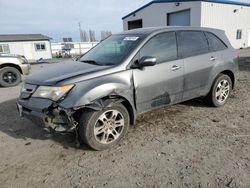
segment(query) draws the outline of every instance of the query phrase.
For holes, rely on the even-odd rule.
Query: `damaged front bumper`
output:
[[[17,107],[20,115],[22,118],[23,116],[29,119],[35,123],[41,122],[44,126],[46,128],[52,129],[57,132],[73,132],[76,128],[78,124],[75,120],[73,116],[75,112],[75,110],[71,109],[65,109],[61,107],[56,103],[48,99],[36,98],[32,98],[32,97],[27,100],[19,99],[17,103]]]

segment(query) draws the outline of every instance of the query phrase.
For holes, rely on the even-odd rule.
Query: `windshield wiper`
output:
[[[83,62],[96,65],[101,65],[96,62],[97,61],[92,60],[80,60],[80,62]]]

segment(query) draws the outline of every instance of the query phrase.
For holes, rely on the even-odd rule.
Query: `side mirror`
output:
[[[143,56],[139,61],[138,63],[140,67],[151,66],[157,65],[156,64],[157,61],[155,57],[145,56]]]

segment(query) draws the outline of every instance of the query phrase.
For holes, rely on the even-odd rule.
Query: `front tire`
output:
[[[91,109],[84,111],[80,119],[79,124],[79,133],[81,140],[95,150],[103,150],[108,149],[116,145],[122,138],[126,133],[129,127],[129,114],[126,108],[121,104],[114,104],[113,106],[106,109],[100,111],[96,111]]]
[[[223,74],[219,74],[216,78],[208,95],[206,96],[205,101],[210,105],[214,107],[219,107],[224,105],[227,101],[230,95],[232,88],[232,82],[229,76]]]
[[[12,67],[5,67],[1,69],[0,70],[0,85],[4,87],[12,87],[18,85],[21,81],[21,73],[16,68]]]

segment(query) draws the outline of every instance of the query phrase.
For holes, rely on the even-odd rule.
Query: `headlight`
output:
[[[54,101],[58,101],[60,99],[70,91],[74,86],[74,84],[69,84],[71,85],[66,85],[57,87],[45,86],[39,86],[38,88],[33,95],[33,97],[45,98],[50,99]]]
[[[25,64],[25,60],[21,58],[19,59],[18,59],[20,63],[21,64]]]
[[[19,59],[20,64],[29,64],[29,63],[26,58],[22,58],[24,57],[20,58]]]

